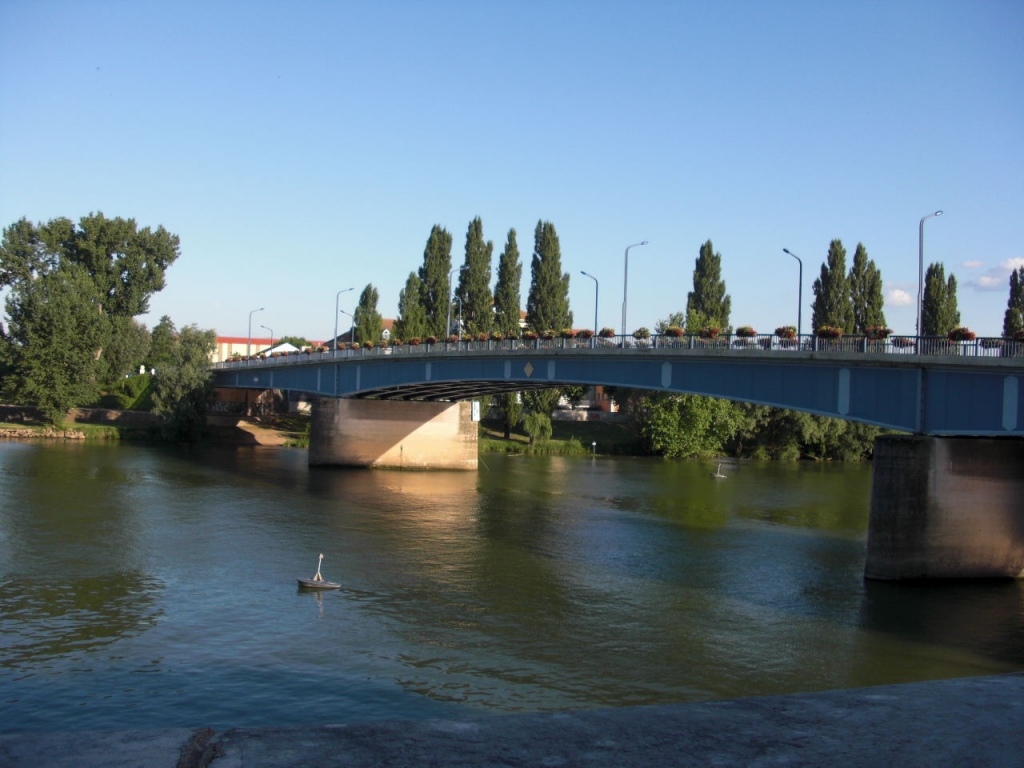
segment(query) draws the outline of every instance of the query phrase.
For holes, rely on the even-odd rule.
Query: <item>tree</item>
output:
[[[731,401],[703,396],[633,390],[627,398],[626,411],[647,452],[669,458],[706,457],[721,454],[740,422],[739,412]]]
[[[511,430],[522,421],[523,411],[523,405],[519,392],[507,392],[494,395],[494,405],[497,411],[504,430],[504,436],[506,440],[511,439]]]
[[[379,299],[379,292],[372,284],[368,284],[362,292],[357,306],[354,313],[355,333],[356,341],[361,344],[367,342],[379,343],[382,335],[382,317],[377,308]]]
[[[449,277],[451,269],[451,257],[452,235],[437,224],[432,229],[425,248],[423,264],[420,268],[418,275],[422,283],[421,299],[425,312],[429,334],[444,339],[447,335],[446,325],[451,298],[450,293]]]
[[[520,328],[522,267],[516,240],[516,230],[513,228],[508,231],[506,246],[500,256],[494,296],[495,310],[495,329],[505,335],[518,335]]]
[[[114,316],[109,319],[111,328],[110,339],[104,347],[100,361],[99,380],[102,384],[117,384],[126,376],[137,371],[147,358],[151,343],[151,335],[143,324],[132,318]]]
[[[548,330],[558,331],[572,326],[573,317],[569,307],[569,274],[561,271],[559,240],[554,225],[549,222],[538,221],[535,231],[535,242],[531,268],[532,274],[531,284],[527,304],[527,325],[538,333]]]
[[[846,252],[840,240],[835,239],[830,242],[826,263],[822,264],[820,277],[814,281],[813,290],[815,297],[812,307],[812,327],[816,330],[822,326],[838,327],[846,333],[852,333],[854,329],[854,321],[850,287],[846,269]]]
[[[9,337],[4,349],[8,373],[3,382],[3,395],[14,403],[38,406],[50,422],[57,423],[64,419],[69,409],[93,400],[98,392],[101,367],[95,351],[108,343],[111,326],[100,313],[101,298],[85,269],[74,263],[62,269],[42,273],[14,284],[5,304],[9,322]]]
[[[670,313],[668,319],[661,319],[656,322],[655,329],[655,333],[662,334],[668,327],[675,327],[684,328],[686,321],[685,313],[681,312]]]
[[[477,216],[469,225],[466,238],[465,255],[465,264],[459,275],[459,281],[456,293],[462,303],[462,317],[469,333],[491,332],[494,324],[493,299],[490,288],[491,261],[493,250],[493,242],[483,240],[482,220]]]
[[[212,391],[212,380],[209,368],[210,358],[216,346],[216,333],[212,330],[201,330],[194,324],[183,328],[172,345],[170,361],[157,370],[154,380],[154,412],[163,418],[162,432],[167,439],[179,441],[194,442],[200,439],[205,432],[207,408]]]
[[[529,438],[530,445],[544,444],[551,438],[553,430],[550,417],[546,414],[535,411],[530,411],[523,419],[524,430]]]
[[[158,369],[172,360],[173,350],[177,336],[177,331],[173,322],[169,316],[164,315],[151,332],[150,346],[146,364],[150,369]]]
[[[410,272],[405,287],[400,295],[398,304],[399,316],[396,320],[394,329],[396,337],[403,340],[408,340],[414,338],[422,338],[428,335],[427,317],[422,298],[423,284],[416,273]]]
[[[960,316],[957,306],[957,281],[951,273],[947,281],[942,263],[931,263],[926,270],[924,292],[921,311],[921,336],[944,336],[952,329],[960,326]]]
[[[723,330],[728,330],[731,311],[731,298],[726,292],[725,282],[721,278],[721,254],[714,252],[712,241],[710,239],[701,246],[693,274],[693,291],[687,293],[686,328],[693,332],[705,327],[717,327]],[[623,329],[623,333],[629,333],[628,329]]]
[[[1003,333],[1004,338],[1011,338],[1014,334],[1024,330],[1024,265],[1011,272],[1009,279],[1009,295],[1007,303],[1007,309],[1004,314]]]
[[[857,244],[849,277],[849,281],[853,318],[853,333],[862,334],[871,326],[886,327],[886,322],[883,308],[884,304],[881,275],[873,260],[869,260],[866,249],[861,242]]]

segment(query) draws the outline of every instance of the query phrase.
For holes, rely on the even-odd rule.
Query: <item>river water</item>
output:
[[[479,473],[425,473],[307,468],[304,450],[264,448],[181,449],[54,442],[0,442],[0,732],[256,725],[441,717],[710,700],[1024,670],[1024,585],[1014,582],[912,585],[865,582],[862,577],[870,485],[869,465],[725,463],[725,481],[709,478],[717,464],[631,459],[484,456]],[[295,577],[313,575],[321,552],[324,576],[344,586],[333,593],[299,591]]]

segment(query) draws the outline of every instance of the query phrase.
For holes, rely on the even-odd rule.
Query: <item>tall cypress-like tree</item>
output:
[[[952,329],[960,326],[960,316],[957,305],[957,281],[952,273],[947,280],[945,276],[944,265],[940,263],[933,263],[927,268],[921,314],[921,335],[926,336],[944,336]]]
[[[572,313],[569,308],[569,274],[561,271],[559,240],[553,223],[538,221],[535,231],[535,243],[531,266],[532,276],[527,305],[527,325],[538,333],[549,330],[558,331],[572,327]]]
[[[848,276],[846,266],[846,252],[839,238],[830,242],[826,263],[822,264],[820,277],[814,281],[813,288],[815,298],[812,304],[812,327],[816,330],[822,326],[837,327],[847,333],[852,333],[854,329],[854,315]]]
[[[1009,338],[1018,332],[1024,330],[1024,265],[1011,272],[1009,279],[1009,294],[1006,313],[1004,313],[1003,336]]]
[[[434,225],[427,242],[424,253],[424,260],[418,274],[422,284],[421,297],[427,321],[428,333],[443,339],[447,334],[445,327],[447,320],[450,303],[449,276],[451,269],[451,257],[452,235],[439,225]]]
[[[372,284],[368,284],[362,292],[357,306],[354,313],[355,332],[356,342],[363,343],[369,341],[376,344],[381,340],[382,326],[382,318],[378,310],[379,292]]]
[[[692,333],[706,327],[715,327],[728,331],[731,311],[731,297],[727,294],[725,281],[721,279],[721,253],[715,253],[710,239],[701,246],[695,265],[693,276],[693,290],[687,293],[686,326]],[[623,329],[623,333],[629,333],[628,329]]]
[[[849,276],[849,280],[853,317],[853,333],[863,334],[867,328],[875,326],[885,327],[886,323],[883,308],[884,304],[881,275],[873,260],[869,260],[866,249],[861,242],[857,244]]]
[[[410,272],[405,287],[400,295],[398,304],[399,316],[396,320],[394,332],[398,339],[407,340],[415,338],[421,338],[428,335],[427,318],[422,299],[423,284],[416,273]]]
[[[493,298],[490,287],[491,263],[494,242],[484,241],[482,222],[479,216],[471,221],[467,230],[464,267],[459,274],[459,281],[456,293],[462,303],[462,317],[467,331],[471,333],[490,332],[494,326]]]
[[[516,237],[516,231],[513,227],[508,233],[505,247],[499,258],[498,269],[494,295],[495,311],[495,330],[507,335],[518,335],[520,328],[522,267]]]

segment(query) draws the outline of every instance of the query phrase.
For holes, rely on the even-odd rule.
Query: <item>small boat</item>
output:
[[[300,588],[326,590],[340,589],[341,584],[334,582],[324,580],[319,569],[324,556],[321,552],[319,556],[317,572],[312,578],[297,578]]]
[[[716,471],[710,474],[710,478],[720,479],[724,479],[728,477],[721,473],[721,463],[719,463]]]

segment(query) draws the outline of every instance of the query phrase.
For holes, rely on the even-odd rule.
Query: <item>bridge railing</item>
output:
[[[639,352],[656,349],[707,351],[713,350],[762,351],[783,354],[793,352],[839,352],[843,353],[975,357],[1001,357],[1024,358],[1024,341],[994,337],[978,338],[968,341],[951,341],[944,337],[891,336],[881,339],[850,335],[832,339],[811,335],[783,339],[773,334],[759,334],[751,337],[723,334],[710,338],[694,334],[679,337],[655,334],[645,338],[622,335],[606,338],[535,338],[441,341],[435,343],[375,345],[371,347],[350,345],[323,352],[296,352],[269,356],[261,355],[217,363],[214,368],[259,367],[295,364],[305,362],[380,356],[408,357],[440,354],[545,350],[626,350]]]

